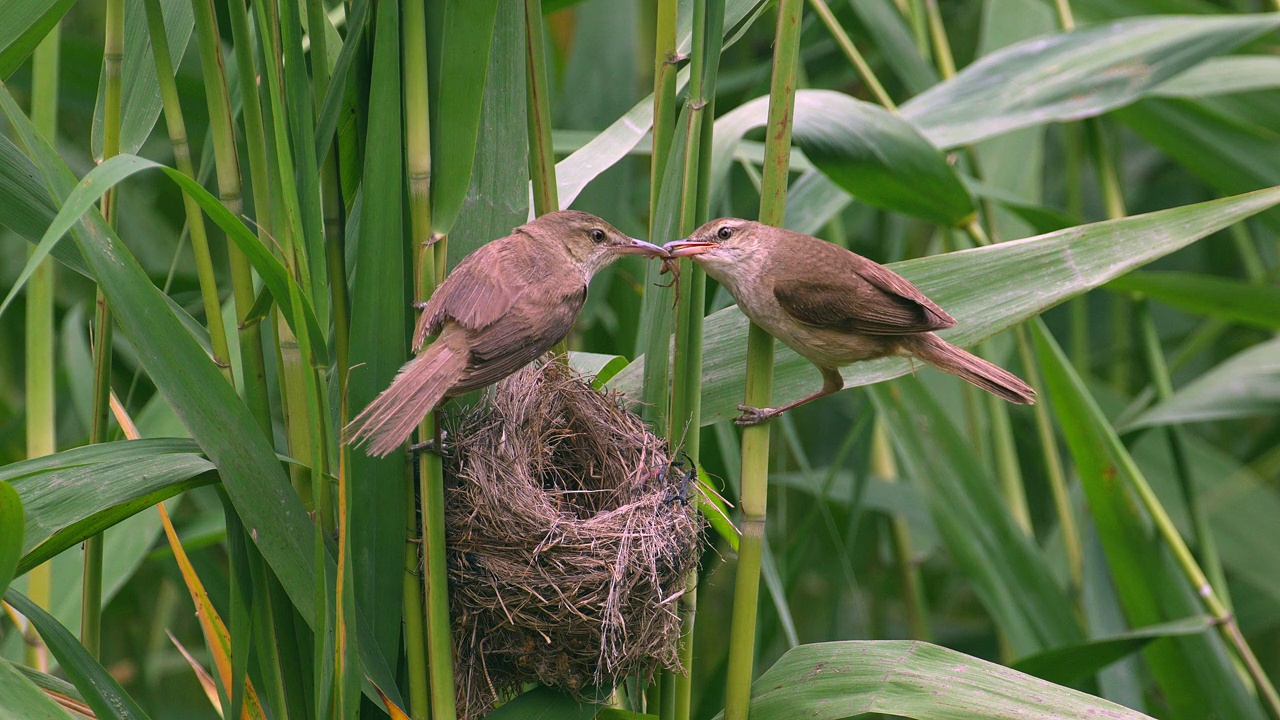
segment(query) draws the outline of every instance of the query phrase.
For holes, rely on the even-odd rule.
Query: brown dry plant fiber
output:
[[[451,607],[454,623],[459,708],[463,717],[476,719],[532,681],[561,688],[581,699],[601,699],[624,677],[650,678],[658,667],[681,671],[676,648],[680,630],[677,602],[701,554],[704,522],[692,503],[681,501],[682,473],[672,469],[666,445],[637,416],[624,409],[619,397],[600,392],[556,362],[525,368],[489,391],[485,402],[450,423],[446,515]]]

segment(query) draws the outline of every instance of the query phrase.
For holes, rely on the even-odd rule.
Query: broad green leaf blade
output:
[[[100,720],[146,720],[148,716],[74,636],[51,615],[23,595],[11,589],[4,595],[4,600],[27,618],[51,652],[57,659],[62,669]]]
[[[162,104],[151,43],[149,37],[143,0],[126,0],[125,9],[124,50],[121,86],[120,153],[136,154],[151,133],[162,109]],[[172,65],[175,70],[180,67],[194,28],[193,4],[186,0],[162,0],[161,6]],[[100,70],[99,89],[92,124],[92,154],[96,160],[101,161],[103,149],[104,76]]]
[[[1125,430],[1151,426],[1210,421],[1255,416],[1274,416],[1280,409],[1280,339],[1274,339],[1250,348],[1233,356],[1176,391],[1169,399],[1149,409],[1125,426]]]
[[[433,230],[442,234],[449,234],[462,207],[470,184],[498,3],[497,0],[446,0],[445,7],[438,102],[433,100],[431,124],[433,139],[431,190]]]
[[[362,210],[351,300],[349,406],[352,417],[386,387],[409,356],[406,332],[410,297],[405,287],[407,258],[403,211],[404,173],[401,86],[399,4],[393,1],[378,4],[369,103],[381,111],[370,115],[366,137],[362,186]],[[404,513],[387,509],[404,507],[406,457],[401,449],[384,458],[371,457],[358,448],[350,452],[349,480],[351,497],[360,499],[349,507],[351,553],[354,560],[352,579],[357,604],[369,613],[374,644],[385,657],[396,656],[401,627],[404,548]],[[394,688],[379,682],[385,692]]]
[[[333,69],[328,88],[321,104],[321,109],[316,121],[315,151],[318,165],[322,164],[332,145],[352,65],[363,43],[371,5],[371,0],[356,0],[349,7],[347,34],[347,41],[343,43]]]
[[[823,90],[799,90],[795,96],[793,141],[811,162],[841,188],[868,204],[898,211],[946,225],[962,225],[972,217],[974,209],[969,193],[945,157],[908,123],[881,108],[840,93]],[[717,120],[714,135],[713,186],[722,188],[736,145],[746,133],[766,125],[769,99],[766,95],[744,104]]]
[[[1118,110],[1115,116],[1149,143],[1174,160],[1190,173],[1221,193],[1237,193],[1280,183],[1280,149],[1275,130],[1268,122],[1260,122],[1237,109],[1221,106],[1220,102],[1177,98],[1159,99],[1152,98]],[[1280,212],[1268,212],[1260,216],[1273,231],[1280,228]],[[1246,96],[1235,100],[1247,108],[1253,106],[1253,101],[1266,97]],[[1257,103],[1256,112],[1273,113],[1268,102]]]
[[[0,720],[69,720],[72,716],[64,710],[38,687],[7,661],[0,661]]]
[[[889,265],[959,320],[956,328],[940,333],[952,343],[970,345],[1209,234],[1280,203],[1280,187],[1252,193],[1148,214],[1072,228],[1036,237]],[[747,320],[735,306],[707,317],[704,336],[703,424],[708,424],[736,416],[743,393]],[[801,398],[821,386],[820,377],[808,362],[780,343],[775,356],[774,403],[780,404]],[[895,358],[858,363],[841,370],[847,386],[866,385],[912,372],[909,361]],[[638,399],[644,358],[637,358],[611,381],[610,386]]]
[[[498,14],[494,27],[495,41],[489,57],[489,67],[483,102],[483,118],[476,140],[475,156],[470,185],[448,240],[449,264],[451,268],[464,257],[494,239],[504,237],[529,218],[529,163],[511,160],[527,157],[528,146],[523,8],[507,0]]]
[[[38,688],[50,696],[63,698],[81,704],[85,703],[83,698],[75,687],[67,681],[23,665],[6,660],[1,662],[15,669]]]
[[[1198,273],[1174,271],[1143,271],[1123,276],[1107,284],[1107,289],[1140,294],[1188,312],[1221,318],[1266,329],[1280,329],[1280,287],[1211,276]]]
[[[159,439],[115,442],[78,448],[33,460],[11,464],[0,470],[0,480],[9,480],[27,508],[28,522],[21,548],[23,555],[19,570],[24,572],[91,536],[157,503],[186,490],[216,481],[214,466],[200,454],[198,446],[190,440]]]
[[[296,328],[298,323],[306,323],[310,329],[311,349],[317,363],[326,364],[327,350],[314,311],[304,299],[295,309],[290,288],[297,285],[283,266],[246,225],[227,210],[221,202],[191,178],[174,169],[134,155],[118,155],[96,166],[75,186],[45,233],[4,302],[0,304],[0,314],[4,311],[38,265],[109,189],[131,176],[147,170],[158,169],[194,199],[214,222],[218,224],[246,255],[272,293],[289,325]]]
[[[27,58],[73,4],[73,0],[0,0],[0,43],[0,81],[6,80]]]
[[[1092,117],[1134,101],[1164,81],[1210,57],[1223,54],[1280,26],[1280,14],[1269,14],[1204,17],[1154,17],[1130,19],[1024,41],[981,58],[948,81],[935,86],[902,106],[902,113],[934,144],[944,149],[955,148],[1029,126]]]
[[[802,717],[817,720],[840,720],[875,713],[925,720],[1025,720],[1029,718],[1088,720],[1099,718],[1138,720],[1147,716],[1110,702],[1024,674],[1002,666],[935,645],[912,641],[848,641],[803,645],[788,652],[753,683],[750,717],[756,720],[781,720]]]
[[[1241,55],[1212,58],[1180,74],[1155,88],[1151,95],[1162,97],[1200,98],[1245,92],[1274,89],[1280,86],[1280,57],[1268,55]]]
[[[1202,606],[1185,575],[1176,568],[1164,543],[1158,538],[1130,489],[1139,480],[1137,466],[1043,322],[1032,322],[1030,328],[1050,400],[1074,460],[1110,570],[1116,592],[1131,626],[1148,626],[1204,612]],[[1166,638],[1151,644],[1145,652],[1146,661],[1177,717],[1227,717],[1260,720],[1264,716],[1255,698],[1247,691],[1221,638],[1216,633]]]
[[[600,706],[592,703],[581,703],[564,693],[544,686],[539,686],[502,705],[486,717],[496,720],[589,720],[594,717]]]
[[[1085,637],[1062,588],[1057,584],[1046,557],[1018,526],[998,490],[998,483],[975,457],[969,444],[920,382],[907,379],[895,384],[893,390],[873,387],[871,395],[878,413],[888,424],[905,472],[927,501],[932,517],[949,551],[971,583],[1004,636],[1020,655],[1083,641]]]
[[[944,156],[907,123],[879,107],[835,92],[814,90],[797,92],[792,138],[816,167],[849,193],[869,204],[952,226],[963,225],[973,217],[974,206],[966,188]]]
[[[21,150],[5,135],[0,134],[0,224],[35,243],[39,241],[54,218],[58,209],[49,198],[37,169]],[[89,271],[73,244],[59,244],[52,250],[52,255],[65,265],[88,277]]]
[[[1110,664],[1140,650],[1153,641],[1159,638],[1202,633],[1213,628],[1214,622],[1210,616],[1197,616],[1181,620],[1145,627],[1118,635],[1095,639],[1081,644],[1054,648],[1029,656],[1021,658],[1012,664],[1013,669],[1059,684],[1071,684],[1081,681]]]
[[[15,574],[22,551],[25,525],[23,503],[17,491],[8,482],[0,481],[0,595],[6,591]]]

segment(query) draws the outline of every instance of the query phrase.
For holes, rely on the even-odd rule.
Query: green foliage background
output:
[[[404,578],[423,533],[404,455],[378,462],[340,450],[336,428],[377,392],[405,359],[412,296],[467,253],[555,204],[600,214],[628,234],[665,242],[695,218],[759,214],[778,3],[744,0],[677,2],[677,67],[710,62],[707,105],[684,104],[685,83],[658,115],[672,152],[653,164],[654,89],[667,0],[542,1],[432,0],[414,10],[393,0],[249,5],[254,53],[239,45],[230,5],[212,2],[235,131],[236,194],[214,167],[228,130],[205,101],[218,93],[199,19],[206,0],[160,0],[196,182],[184,180],[165,122],[143,0],[122,0],[125,16],[119,151],[91,175],[111,131],[103,59],[104,5],[45,0],[0,0],[0,288],[14,296],[0,312],[0,589],[15,608],[37,594],[30,572],[46,560],[52,576],[37,633],[55,650],[52,675],[31,671],[42,655],[25,646],[13,612],[0,619],[0,717],[66,717],[48,697],[81,697],[100,717],[215,718],[212,704],[167,631],[208,670],[215,665],[153,504],[164,502],[213,605],[228,626],[237,680],[220,701],[239,708],[247,675],[273,717],[382,717],[373,685],[424,718],[427,671],[441,678],[421,602]],[[846,717],[873,712],[911,717],[1076,716],[1115,703],[1156,718],[1262,718],[1278,710],[1261,679],[1280,674],[1280,341],[1280,75],[1274,6],[1248,0],[860,0],[811,2],[802,11],[785,224],[893,265],[960,321],[950,337],[1030,379],[1042,396],[1038,408],[1006,407],[941,373],[889,359],[844,369],[848,389],[773,422],[759,611],[753,626],[753,717]],[[657,268],[627,257],[597,276],[570,342],[571,362],[635,399],[672,398],[662,367],[644,361],[701,312],[701,388],[674,368],[676,420],[700,398],[700,466],[732,505],[740,496],[740,434],[731,421],[744,394],[748,323],[713,281],[693,311],[654,285]],[[688,717],[713,718],[745,683],[728,669],[737,550],[716,532],[699,573]],[[98,285],[115,311],[110,385],[145,440],[89,446],[96,405],[90,325]],[[61,19],[56,135],[44,146],[27,119],[36,87],[31,52]],[[54,314],[41,332],[56,354],[32,363],[28,259],[36,243],[56,241]],[[219,369],[180,182],[204,213],[230,363]],[[104,531],[100,666],[81,645],[83,540]],[[31,378],[52,366],[57,455],[30,460]],[[808,394],[820,381],[809,364],[780,345],[773,368],[775,405]],[[597,711],[541,690],[500,709],[505,717]],[[724,48],[698,32],[692,18],[707,7],[724,12]],[[668,715],[631,685],[614,713]],[[252,132],[241,77],[255,77],[264,121]],[[110,226],[92,205],[113,186],[119,211]],[[710,120],[688,154],[688,114],[700,109]],[[257,381],[241,343],[260,342],[266,363]],[[527,35],[545,44],[545,66],[530,71]],[[550,137],[527,124],[530,108],[550,112]],[[236,287],[236,262],[253,265],[257,287]],[[257,28],[270,17],[280,33],[264,46]],[[232,296],[258,290],[256,314]],[[555,177],[539,169],[538,156],[556,158]],[[448,239],[418,251],[431,231]],[[661,194],[651,180],[667,162]]]

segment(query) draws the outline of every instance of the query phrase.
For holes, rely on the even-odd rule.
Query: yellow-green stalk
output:
[[[195,175],[188,138],[170,56],[170,51],[159,0],[144,0],[144,6],[166,123],[178,171],[194,179]],[[183,203],[203,302],[215,361],[229,382],[234,383],[220,299],[202,211],[193,197],[183,192]]]
[[[881,105],[892,112],[897,112],[897,107],[852,41],[845,32],[824,0],[809,0],[809,4],[827,29],[831,33],[837,44]]]
[[[682,188],[679,235],[686,236],[707,219],[708,211],[715,86],[723,40],[724,0],[695,0],[693,10],[692,52]],[[706,280],[704,270],[685,259],[681,268],[676,317],[674,364],[670,420],[667,430],[670,447],[681,447],[695,465],[700,462],[700,438],[703,350],[702,343]],[[685,674],[663,673],[661,717],[685,720],[689,719],[692,690],[693,633],[696,616],[697,571],[691,573],[680,601],[682,628],[679,651]]]
[[[107,0],[103,58],[104,100],[104,125],[103,158],[108,160],[118,154],[120,149],[122,76],[124,33],[124,0]],[[96,295],[97,321],[93,344],[94,378],[90,441],[94,443],[106,442],[108,435],[112,334],[112,321],[106,300],[100,289]],[[81,615],[81,642],[95,658],[100,654],[100,632],[102,585],[103,538],[99,533],[84,542],[84,572]],[[114,228],[118,219],[118,191],[112,188],[103,197],[101,209],[105,220]]]
[[[1169,446],[1177,480],[1192,523],[1192,540],[1197,552],[1197,558],[1204,567],[1214,589],[1222,598],[1224,604],[1230,607],[1230,599],[1222,565],[1208,518],[1194,486],[1183,438],[1177,426],[1168,425],[1162,429]],[[1150,312],[1149,303],[1145,298],[1138,298],[1136,304],[1137,318],[1142,339],[1148,374],[1154,386],[1157,402],[1164,402],[1173,395],[1173,386],[1158,332]]]
[[[651,156],[649,226],[651,241],[654,228],[661,184],[674,133],[676,117],[675,94],[677,71],[676,44],[677,0],[657,0],[655,33],[654,76],[654,109]]]
[[[26,450],[28,459],[39,457],[56,452],[56,410],[54,336],[56,262],[47,257],[36,269],[28,282],[26,302],[25,339]],[[33,56],[31,117],[33,124],[52,146],[56,146],[59,76],[59,59],[61,26],[58,22],[37,47]],[[51,609],[52,564],[47,561],[28,572],[28,597],[42,608]],[[40,671],[48,671],[48,655],[42,643],[27,643],[23,663]]]
[[[412,484],[407,490],[408,506],[404,596],[405,640],[409,674],[409,711],[413,720],[424,720],[428,717],[451,718],[456,715],[444,545],[443,470],[440,456],[424,452],[419,459],[420,498],[423,529],[418,533]],[[409,200],[411,248],[417,263],[415,299],[424,301],[433,294],[438,276],[436,258],[432,246],[430,117],[429,112],[426,10],[422,2],[407,2],[402,4],[406,166]],[[438,438],[436,413],[427,416],[418,430],[422,439]],[[426,595],[426,628],[423,623],[423,591]]]
[[[766,515],[769,450],[769,422],[746,428],[743,433],[741,467],[741,537],[735,584],[727,675],[725,719],[740,720],[748,716],[753,671],[757,604]],[[801,19],[803,0],[779,0],[774,51],[759,220],[773,226],[782,226],[789,175],[791,135]],[[752,322],[748,336],[745,405],[766,407],[771,403],[774,338]]]
[[[926,600],[919,568],[915,562],[908,524],[904,516],[896,513],[887,517],[890,536],[895,556],[908,625],[912,639],[929,641],[931,637]],[[889,482],[898,482],[898,471],[887,429],[883,420],[877,419],[872,431],[870,470],[873,475]]]
[[[530,172],[533,188],[534,215],[539,215],[558,210],[559,206],[551,128],[550,96],[546,68],[546,56],[541,4],[538,0],[525,0],[526,38],[526,67],[527,83],[526,90]]]
[[[242,95],[242,118],[258,238],[267,247],[272,247],[273,217],[262,113],[257,88],[257,74],[245,0],[230,0],[227,4]],[[233,295],[238,323],[239,347],[246,403],[267,438],[272,438],[271,413],[266,382],[261,320],[247,317],[255,298],[249,261],[238,248],[228,246]],[[220,135],[231,129],[220,120],[213,125]],[[240,197],[240,191],[236,191],[229,197],[223,193],[223,202]],[[220,176],[220,192],[232,192]],[[240,184],[238,172],[233,181]]]

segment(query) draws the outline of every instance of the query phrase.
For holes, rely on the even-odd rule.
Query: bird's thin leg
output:
[[[827,395],[837,392],[843,388],[844,383],[838,369],[818,367],[823,377],[824,382],[821,389],[805,397],[777,408],[755,408],[739,403],[738,408],[743,414],[734,422],[740,426],[747,426],[759,424],[777,417],[787,411]]]
[[[411,459],[416,458],[423,453],[430,453],[435,454],[443,458],[449,457],[451,452],[446,445],[448,434],[446,431],[441,430],[438,439],[434,438],[421,442],[409,445],[408,450]]]

